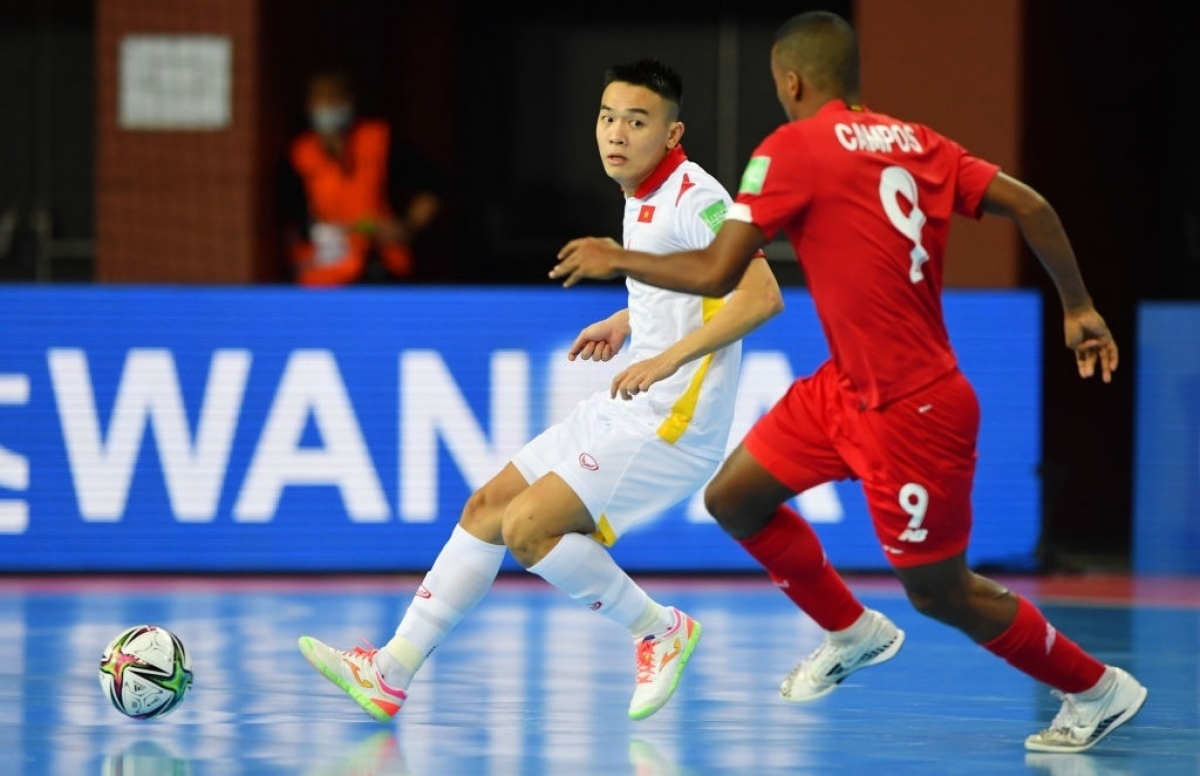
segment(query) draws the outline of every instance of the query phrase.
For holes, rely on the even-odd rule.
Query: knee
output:
[[[458,524],[477,538],[494,543],[500,541],[502,520],[506,504],[497,499],[484,487],[472,493],[465,504]]]
[[[739,500],[725,478],[719,475],[713,478],[705,489],[704,498],[705,508],[723,528],[736,521],[740,508]]]
[[[906,587],[906,594],[911,605],[921,614],[951,626],[959,627],[963,625],[970,610],[969,597],[966,590],[957,585]]]
[[[718,476],[707,487],[704,494],[705,508],[727,534],[736,539],[746,539],[759,532],[769,521],[773,510],[762,510],[748,503],[736,488],[730,486],[724,478]]]
[[[518,497],[511,502],[503,512],[500,527],[502,540],[515,560],[527,569],[536,564],[545,554],[544,545],[549,537],[541,528],[526,500]]]

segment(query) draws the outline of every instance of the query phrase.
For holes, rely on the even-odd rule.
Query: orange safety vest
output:
[[[346,153],[353,162],[348,172],[338,160],[329,155],[316,132],[306,132],[292,142],[289,158],[304,184],[311,218],[315,222],[335,224],[346,229],[348,250],[342,257],[331,262],[315,264],[315,247],[306,239],[293,248],[291,257],[299,284],[310,286],[334,286],[354,283],[361,277],[366,267],[372,242],[367,230],[374,221],[393,215],[387,196],[387,178],[390,129],[385,122],[378,120],[360,120],[351,128],[346,140]],[[376,246],[386,268],[395,276],[405,277],[412,273],[412,252],[406,245]]]

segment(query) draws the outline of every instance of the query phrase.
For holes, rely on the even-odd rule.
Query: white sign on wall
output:
[[[134,130],[169,130],[184,131],[225,129],[230,125],[232,116],[232,43],[227,36],[205,34],[125,35],[120,44],[118,94],[118,124],[120,128]]]

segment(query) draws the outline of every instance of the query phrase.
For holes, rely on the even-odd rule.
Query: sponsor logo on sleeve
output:
[[[745,169],[740,184],[739,193],[756,194],[761,194],[771,161],[769,156],[756,156],[751,158]]]
[[[723,201],[718,200],[700,212],[700,217],[714,233],[718,231],[725,218],[727,207]]]

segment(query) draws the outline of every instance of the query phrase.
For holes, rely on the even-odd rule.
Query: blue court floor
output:
[[[415,577],[281,579],[131,578],[0,578],[0,773],[4,776],[302,774],[308,776],[384,774],[439,775],[635,774],[642,776],[701,774],[1047,774],[1058,776],[1200,774],[1200,580],[1138,584],[1128,581],[1073,579],[1062,585],[1004,580],[1034,597],[1057,627],[1103,660],[1129,668],[1150,690],[1142,713],[1086,755],[1032,755],[1023,751],[1023,737],[1048,723],[1059,706],[1047,689],[1018,673],[955,632],[916,615],[889,579],[851,580],[865,602],[888,613],[909,635],[905,647],[892,662],[857,673],[832,695],[806,706],[787,705],[776,694],[780,679],[820,640],[819,630],[763,579],[653,579],[643,583],[660,601],[681,606],[703,623],[704,635],[673,700],[653,718],[632,723],[625,714],[633,679],[633,646],[623,631],[533,578],[507,577],[435,654],[410,689],[410,700],[394,723],[377,724],[306,664],[296,648],[296,638],[307,633],[343,647],[386,641],[418,581]],[[101,694],[96,671],[101,650],[119,630],[144,622],[174,629],[190,650],[196,682],[179,710],[161,720],[137,721],[121,716]]]

